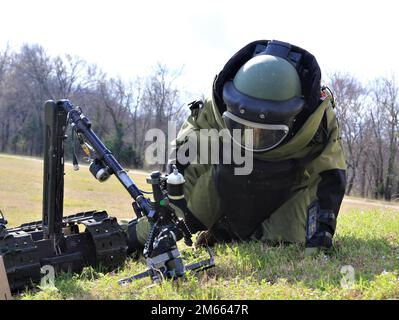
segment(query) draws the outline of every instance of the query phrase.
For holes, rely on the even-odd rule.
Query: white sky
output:
[[[96,63],[110,75],[120,75],[125,79],[133,78],[137,75],[145,75],[158,61],[176,69],[184,65],[181,83],[190,92],[208,93],[214,76],[234,53],[249,42],[260,39],[275,39],[290,42],[306,49],[315,55],[324,73],[336,70],[349,72],[366,81],[378,76],[385,76],[394,73],[399,79],[399,2],[394,0],[363,1],[347,0],[324,1],[308,0],[301,1],[283,0],[244,1],[204,0],[167,0],[163,1],[147,0],[136,1],[120,0],[105,1],[97,0],[2,0],[0,4],[0,48],[4,48],[7,42],[17,49],[23,42],[40,44],[51,54],[68,53],[79,56],[92,63]]]

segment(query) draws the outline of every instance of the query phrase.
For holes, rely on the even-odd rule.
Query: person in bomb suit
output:
[[[317,248],[327,249],[332,247],[337,218],[346,187],[346,167],[333,96],[329,89],[321,86],[321,71],[314,56],[300,47],[276,40],[258,40],[250,43],[237,52],[226,64],[213,82],[212,96],[204,102],[195,102],[190,105],[191,114],[183,125],[174,144],[177,151],[189,142],[187,138],[191,133],[198,141],[210,138],[202,136],[201,129],[228,130],[232,143],[253,154],[253,170],[247,175],[236,175],[237,163],[224,164],[221,160],[218,164],[202,161],[183,164],[179,162],[179,157],[170,159],[185,177],[184,198],[175,205],[176,213],[184,218],[192,233],[201,231],[196,244],[229,241],[243,241],[254,240],[272,243],[302,243],[311,250]],[[145,217],[128,223],[129,252],[142,248],[150,228]],[[247,129],[251,129],[252,143],[249,147],[244,143]],[[235,129],[241,129],[241,136],[233,135]]]

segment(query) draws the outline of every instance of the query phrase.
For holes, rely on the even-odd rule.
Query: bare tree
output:
[[[120,78],[116,79],[111,79],[107,81],[99,81],[98,86],[102,104],[111,119],[114,133],[111,142],[115,153],[120,156],[120,152],[123,150],[124,144],[124,137],[126,133],[126,129],[131,119],[131,105],[133,101],[133,93],[129,89]]]
[[[358,169],[360,161],[364,152],[365,140],[365,127],[367,122],[365,108],[365,95],[366,91],[360,82],[351,75],[347,74],[334,73],[330,78],[335,97],[340,125],[341,132],[344,142],[346,154],[346,160],[348,171],[348,183],[346,191],[346,194],[350,194],[353,188],[356,177],[358,173]]]
[[[143,116],[143,129],[145,131],[152,127],[160,129],[167,133],[168,125],[168,121],[174,120],[178,122],[182,114],[184,113],[183,108],[184,104],[180,103],[180,92],[175,83],[176,79],[180,76],[181,71],[172,73],[165,65],[159,63],[154,71],[154,72],[148,79],[144,89],[142,103],[144,112]],[[165,170],[165,164],[161,169]],[[144,150],[144,140],[142,146]]]
[[[54,74],[53,89],[56,96],[60,98],[70,98],[70,96],[73,92],[76,86],[79,86],[79,82],[82,81],[81,73],[82,73],[86,65],[85,61],[77,57],[74,58],[67,54],[64,59],[59,56],[55,57],[52,62],[53,66]]]
[[[398,88],[396,84],[394,76],[390,78],[385,78],[377,79],[373,84],[372,89],[374,108],[370,111],[373,122],[373,130],[377,144],[377,160],[378,166],[376,166],[376,178],[379,188],[379,195],[384,197],[387,200],[391,200],[395,179],[397,179],[397,175],[395,172],[395,162],[398,150],[398,116],[399,112],[398,95]],[[386,165],[386,173],[384,170]]]

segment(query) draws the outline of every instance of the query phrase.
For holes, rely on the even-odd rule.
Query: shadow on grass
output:
[[[208,276],[228,280],[246,277],[259,282],[265,281],[272,284],[282,279],[293,286],[299,283],[310,288],[323,290],[328,287],[339,287],[342,277],[341,270],[342,266],[351,265],[355,271],[355,280],[364,283],[372,281],[383,272],[397,271],[399,267],[399,246],[391,244],[387,239],[379,238],[366,240],[348,236],[341,236],[336,239],[334,247],[328,254],[321,253],[311,256],[305,256],[304,247],[300,245],[289,244],[273,246],[257,242],[217,245],[215,249],[217,255],[215,268],[208,271]]]

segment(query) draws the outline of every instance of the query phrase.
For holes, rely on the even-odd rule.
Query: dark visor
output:
[[[281,144],[289,132],[289,127],[285,125],[255,123],[238,117],[227,111],[222,114],[225,123],[234,142],[238,144],[245,149],[256,152],[263,152],[274,148]]]

